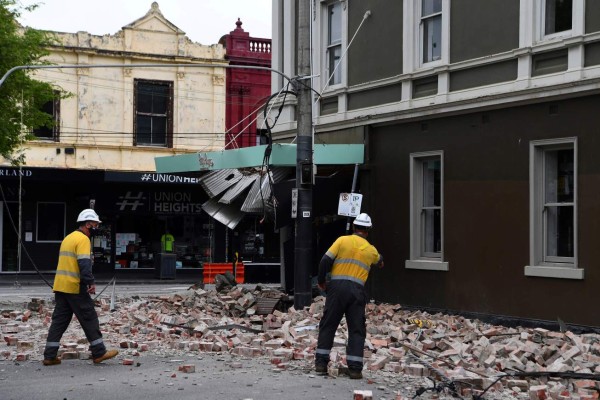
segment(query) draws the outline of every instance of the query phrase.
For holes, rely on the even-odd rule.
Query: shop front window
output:
[[[49,242],[60,243],[65,236],[66,228],[66,203],[40,202],[37,205],[37,242]]]
[[[130,215],[120,216],[116,224],[115,243],[116,268],[154,268],[155,259],[162,253],[176,255],[176,269],[202,268],[203,264],[213,262],[215,242],[214,237],[214,223],[206,214],[195,214],[193,215],[158,215],[150,216]]]

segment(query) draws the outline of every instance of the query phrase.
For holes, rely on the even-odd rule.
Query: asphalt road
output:
[[[310,399],[352,400],[354,390],[373,390],[374,399],[395,399],[395,392],[366,379],[352,380],[346,377],[333,378],[317,376],[311,372],[297,369],[279,370],[265,359],[247,359],[225,354],[214,354],[204,353],[200,356],[175,359],[149,355],[135,357],[135,366],[122,365],[122,355],[95,366],[90,360],[66,360],[60,365],[45,367],[38,361],[15,362],[11,361],[0,361],[0,396],[3,400],[40,399],[166,399],[251,399],[255,400]],[[178,371],[179,365],[193,364],[196,372],[186,373]]]
[[[146,353],[135,357],[127,356],[122,352],[114,359],[95,366],[90,360],[65,360],[61,365],[45,367],[39,360],[20,362],[9,360],[0,360],[0,399],[153,399],[173,398],[182,399],[283,399],[352,399],[354,390],[379,390],[381,395],[373,398],[394,399],[396,393],[387,387],[376,388],[376,383],[367,379],[351,380],[346,377],[333,378],[317,376],[310,370],[303,370],[291,365],[285,370],[279,369],[266,358],[245,358],[225,353],[197,353],[177,358]],[[0,288],[0,308],[19,308],[34,297],[49,300],[54,299],[51,290],[45,285],[5,285]],[[150,284],[117,284],[114,291],[117,297],[170,294],[185,291],[189,288],[189,284],[154,283]],[[178,367],[185,364],[194,364],[195,373],[178,372]],[[127,366],[122,363],[124,357],[134,358],[135,366]],[[113,290],[110,285],[101,296],[110,299]],[[98,292],[105,287],[98,285]]]
[[[42,365],[40,359],[21,362],[0,358],[0,400],[19,399],[161,399],[165,398],[186,399],[214,399],[227,400],[312,399],[351,400],[355,390],[371,390],[375,400],[395,400],[398,393],[402,393],[404,399],[414,397],[417,388],[430,385],[426,379],[407,376],[402,374],[363,371],[364,379],[352,380],[344,376],[330,377],[315,376],[311,362],[290,362],[283,370],[270,363],[269,357],[246,358],[228,353],[217,353],[157,352],[139,353],[139,355],[127,354],[131,350],[125,349],[115,358],[97,366],[89,360],[66,360],[60,365],[46,367]],[[51,289],[44,285],[1,285],[0,290],[0,309],[22,309],[31,298],[54,299]],[[169,294],[188,291],[189,284],[175,283],[129,284],[123,283],[115,286],[115,297],[124,297]],[[178,371],[179,365],[190,364],[195,365],[195,373],[185,373]],[[102,295],[103,298],[111,299],[112,289],[110,285]],[[125,357],[135,360],[133,366],[122,364]],[[449,399],[450,395],[443,393],[436,398]],[[420,399],[432,398],[426,392]],[[98,292],[105,287],[98,285]]]

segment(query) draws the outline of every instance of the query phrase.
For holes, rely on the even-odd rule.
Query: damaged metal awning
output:
[[[291,168],[274,168],[269,171],[269,176],[265,175],[261,176],[261,179],[257,179],[252,187],[241,208],[242,211],[252,213],[261,213],[266,207],[267,211],[271,211],[273,207],[271,199],[270,201],[272,192],[271,184],[279,182],[292,173]]]
[[[243,176],[238,170],[232,169],[228,169],[224,170],[218,170],[210,172],[199,179],[199,183],[211,198],[216,196],[222,193],[238,182]]]
[[[254,184],[259,179],[260,175],[258,174],[245,175],[231,187],[219,201],[221,203],[227,204],[231,204],[235,200],[249,187]]]
[[[233,205],[220,203],[218,198],[211,198],[202,205],[202,209],[209,215],[229,228],[234,229],[244,217],[245,213],[240,210],[240,208]]]
[[[250,168],[245,170],[229,169],[211,171],[199,179],[200,184],[211,198],[202,205],[202,209],[215,219],[231,229],[235,228],[243,218],[246,213],[253,213],[274,214],[274,209],[271,185],[284,179],[294,171],[290,168],[274,168],[266,172],[261,169]]]
[[[232,169],[255,167],[259,167],[263,164],[266,145],[212,152],[204,152],[155,158],[156,173],[175,173]],[[339,165],[360,164],[364,163],[364,144],[315,144],[313,148],[314,152],[313,157],[315,165]],[[273,144],[269,165],[283,167],[296,167],[296,144]]]
[[[247,213],[270,215],[275,213],[275,201],[272,191],[272,185],[292,175],[297,162],[296,144],[273,144],[268,166],[264,166],[266,145],[212,152],[204,152],[155,158],[156,173],[183,173],[208,171],[199,180],[200,184],[211,198],[202,207],[209,215],[231,229],[235,228]],[[337,165],[360,164],[364,163],[364,144],[315,144],[313,158],[315,165]]]

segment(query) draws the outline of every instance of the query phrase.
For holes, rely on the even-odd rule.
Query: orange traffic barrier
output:
[[[223,274],[228,271],[233,273],[233,263],[203,263],[203,283],[214,283],[214,277],[218,274]],[[236,267],[235,279],[237,283],[244,283],[244,267],[243,263],[239,262]]]

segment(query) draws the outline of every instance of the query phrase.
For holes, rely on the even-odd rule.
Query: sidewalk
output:
[[[123,269],[107,270],[102,268],[94,268],[93,273],[96,279],[97,285],[106,284],[115,276],[118,282],[132,284],[163,284],[167,283],[186,284],[192,284],[200,282],[203,278],[203,269],[176,269],[174,275],[174,279],[158,279],[157,271],[153,268]],[[279,264],[273,263],[245,263],[244,283],[265,284],[280,284],[280,269]],[[0,273],[0,286],[14,285],[16,280],[21,285],[35,285],[46,284],[41,276],[35,271],[25,271],[27,272],[16,273],[10,272]],[[54,271],[42,271],[42,277],[52,284],[54,277]]]
[[[154,270],[120,270],[112,272],[94,272],[97,285],[107,284],[115,276],[118,283],[137,284],[163,284],[167,283],[184,284],[193,284],[202,281],[202,272],[199,270],[177,270],[174,279],[159,279],[155,277]],[[45,283],[41,276],[37,273],[28,272],[16,273],[6,273],[0,274],[0,286],[21,285],[40,285]],[[48,272],[44,271],[42,274],[43,278],[52,284],[54,279],[54,272]]]

